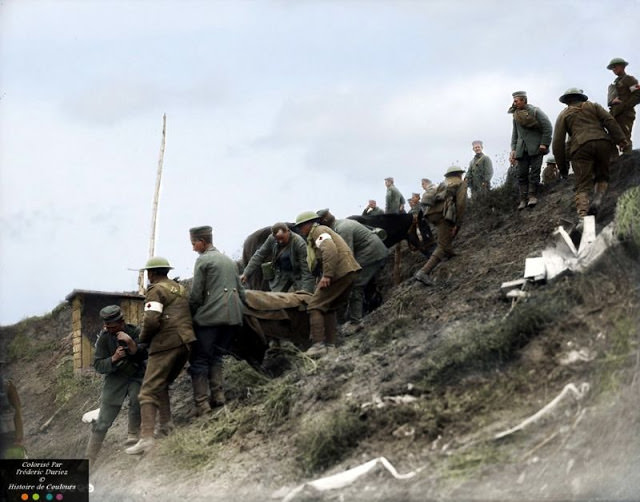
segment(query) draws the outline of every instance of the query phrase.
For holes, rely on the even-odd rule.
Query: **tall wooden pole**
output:
[[[166,114],[163,114],[163,119],[162,138],[159,157],[155,188],[153,201],[150,240],[148,257],[150,258],[154,256],[155,252],[155,240],[157,224],[157,214],[162,174],[164,154],[166,141]],[[144,271],[139,272],[138,285],[138,290],[139,294],[144,294]]]

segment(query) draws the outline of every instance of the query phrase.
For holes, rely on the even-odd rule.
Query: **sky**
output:
[[[640,0],[471,1],[329,0],[230,1],[200,0],[0,0],[0,326],[52,311],[72,290],[132,291],[137,288],[137,271],[148,259],[153,196],[160,155],[163,113],[167,121],[155,254],[170,259],[175,277],[191,278],[196,255],[191,249],[188,228],[211,224],[217,248],[236,260],[240,256],[243,241],[251,232],[279,221],[293,221],[300,212],[328,207],[338,218],[361,213],[370,197],[384,207],[384,178],[391,175],[407,199],[425,176],[440,182],[449,165],[466,167],[473,156],[471,141],[481,139],[494,164],[494,185],[506,174],[512,123],[507,111],[513,90],[527,90],[530,103],[541,108],[553,122],[563,106],[557,99],[569,87],[581,87],[591,100],[606,105],[607,87],[615,76],[605,67],[613,56],[629,60],[628,73],[640,77],[640,61],[633,61],[640,16]],[[634,144],[640,145],[637,124],[633,134]]]

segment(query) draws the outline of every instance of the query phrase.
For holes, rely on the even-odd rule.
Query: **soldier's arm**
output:
[[[565,141],[567,132],[566,131],[566,127],[564,121],[564,112],[561,112],[557,118],[553,134],[552,146],[552,150],[554,154],[558,169],[561,175],[566,178],[568,174],[568,169],[569,167],[566,158]]]
[[[152,339],[157,333],[161,326],[161,318],[166,300],[161,288],[156,286],[153,286],[148,289],[145,301],[143,323],[142,330],[140,336],[140,343],[148,345],[150,344]]]
[[[492,161],[491,160],[488,156],[484,155],[483,160],[484,173],[483,182],[487,184],[490,182],[491,178],[491,174],[493,171]]]
[[[314,242],[317,249],[320,251],[322,259],[322,265],[323,277],[334,278],[337,267],[338,255],[336,246],[329,232],[319,231],[314,238]]]
[[[541,125],[542,129],[541,146],[546,146],[547,150],[552,141],[552,132],[553,128],[549,119],[545,113],[538,108],[536,117]]]
[[[467,182],[463,181],[459,186],[456,196],[456,201],[455,199],[456,207],[456,222],[455,226],[459,228],[463,221],[465,213],[466,208],[467,192]]]
[[[93,364],[95,371],[101,374],[108,374],[114,372],[117,368],[113,363],[111,358],[113,354],[109,353],[108,344],[107,342],[110,335],[107,331],[102,331],[99,335],[95,345],[95,350]]]
[[[275,238],[271,233],[265,241],[255,252],[249,261],[244,271],[243,275],[250,277],[263,262],[267,261],[268,258],[272,258],[272,251],[275,240]]]
[[[616,144],[620,144],[626,140],[625,136],[621,128],[615,118],[600,105],[594,102],[596,114],[601,122],[605,127]]]
[[[207,266],[206,262],[199,257],[196,261],[194,268],[193,282],[192,283],[189,298],[189,303],[191,314],[194,315],[198,308],[204,304],[205,300],[206,286]]]

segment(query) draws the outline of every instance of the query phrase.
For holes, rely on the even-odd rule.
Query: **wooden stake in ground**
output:
[[[155,239],[157,223],[157,214],[162,174],[164,154],[166,141],[166,114],[163,114],[163,119],[162,138],[158,164],[155,188],[153,201],[150,240],[148,258],[153,257],[155,252]],[[142,295],[145,293],[144,282],[144,271],[140,271],[138,279],[138,293]]]

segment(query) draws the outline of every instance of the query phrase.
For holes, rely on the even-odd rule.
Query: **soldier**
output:
[[[223,358],[234,336],[243,323],[242,312],[245,292],[238,276],[236,264],[227,256],[219,252],[212,243],[212,228],[208,226],[190,228],[190,237],[193,248],[199,255],[195,263],[193,279],[189,301],[197,341],[190,359],[189,372],[191,376],[197,415],[201,415],[216,407],[226,404],[223,388]]]
[[[560,176],[555,159],[554,155],[549,155],[546,160],[546,165],[544,169],[542,174],[542,178],[543,184],[548,186],[557,180]]]
[[[385,213],[396,214],[405,212],[404,207],[405,199],[398,189],[394,184],[394,180],[393,177],[386,177],[385,180],[385,185],[387,188],[386,196]]]
[[[119,305],[107,305],[98,312],[103,323],[103,329],[96,340],[93,364],[96,372],[104,375],[98,420],[94,422],[85,455],[89,459],[90,465],[94,463],[101,448],[106,434],[120,411],[127,396],[129,397],[128,426],[128,435],[124,444],[129,446],[137,443],[140,437],[140,428],[141,418],[140,414],[139,393],[146,367],[147,351],[138,345],[140,330],[137,326],[126,323]]]
[[[371,215],[384,214],[384,212],[381,208],[377,206],[377,204],[376,200],[370,199],[366,208],[363,210],[362,215],[364,216]]]
[[[412,195],[409,201],[410,210],[409,213],[412,214],[417,214],[419,213],[421,209],[420,202],[421,197],[420,193],[412,193]]]
[[[437,187],[429,178],[422,178],[421,183],[423,190],[420,201],[424,213],[424,209],[425,210],[424,206],[427,200],[429,200],[431,196],[435,194]]]
[[[543,155],[548,154],[548,147],[551,141],[552,131],[551,123],[545,113],[535,106],[528,104],[527,95],[525,91],[517,91],[512,94],[514,101],[508,112],[513,114],[510,160],[512,164],[517,164],[517,173],[520,196],[520,202],[518,206],[518,210],[535,207],[538,201],[536,196],[539,182]]]
[[[338,234],[328,227],[318,223],[319,217],[314,211],[305,211],[296,217],[296,224],[300,234],[307,239],[307,258],[309,269],[319,276],[314,293],[307,305],[309,320],[310,335],[313,345],[307,350],[307,354],[312,357],[318,357],[328,353],[330,349],[335,348],[337,329],[337,318],[336,311],[342,308],[348,301],[352,286],[356,279],[357,273],[361,268],[355,259],[348,245]]]
[[[608,64],[607,69],[612,70],[616,78],[613,83],[609,85],[608,94],[608,104],[611,114],[615,119],[624,133],[627,144],[622,153],[630,153],[632,149],[632,142],[631,137],[633,124],[635,119],[635,112],[634,108],[640,101],[640,86],[637,79],[625,72],[626,67],[629,63],[622,58],[614,58]]]
[[[613,117],[599,104],[590,102],[581,89],[570,88],[558,99],[567,106],[557,117],[553,139],[553,149],[556,154],[560,173],[565,177],[568,170],[564,149],[566,134],[571,136],[570,146],[571,163],[576,177],[575,196],[576,209],[580,219],[589,214],[597,214],[608,185],[609,175],[609,160],[612,147],[611,139],[623,149],[628,145],[623,132]],[[593,185],[594,191],[593,201],[589,204],[589,195]]]
[[[271,278],[265,277],[269,282],[270,290],[275,292],[302,291],[313,292],[315,285],[315,281],[307,266],[307,252],[305,240],[300,236],[290,230],[287,224],[278,222],[272,226],[270,234],[260,248],[254,253],[241,276],[241,280],[244,284],[255,272],[259,266],[265,267],[274,274]]]
[[[332,229],[345,241],[362,270],[357,275],[352,287],[348,303],[348,320],[356,324],[361,322],[363,315],[364,289],[386,262],[389,251],[381,239],[372,231],[357,221],[349,219],[337,219],[327,208],[316,212],[320,218],[319,223]],[[338,311],[339,315],[344,313]]]
[[[490,183],[493,173],[492,161],[487,155],[483,153],[483,142],[479,140],[472,141],[472,148],[475,153],[474,157],[469,163],[469,167],[465,179],[470,189],[471,195],[475,197],[486,194],[491,187]]]
[[[172,268],[166,258],[152,256],[141,270],[146,270],[150,284],[145,297],[143,325],[139,341],[148,347],[148,361],[139,396],[141,418],[140,439],[136,444],[125,450],[127,454],[141,454],[151,449],[155,445],[154,434],[157,413],[162,404],[163,396],[168,396],[169,385],[174,382],[188,361],[192,343],[196,340],[193,330],[186,288],[174,280],[170,280],[167,275]]]
[[[429,222],[437,227],[437,247],[425,265],[414,275],[414,279],[429,286],[434,284],[429,274],[442,259],[454,256],[452,242],[458,233],[463,220],[466,204],[466,196],[467,186],[466,182],[462,177],[464,170],[457,166],[452,166],[445,172],[445,180],[439,185],[435,194],[426,203],[426,216]]]
[[[11,380],[4,380],[3,376],[5,360],[0,355],[0,459],[22,459],[26,458],[24,446],[24,436],[22,412],[21,404],[17,390],[15,386]]]

